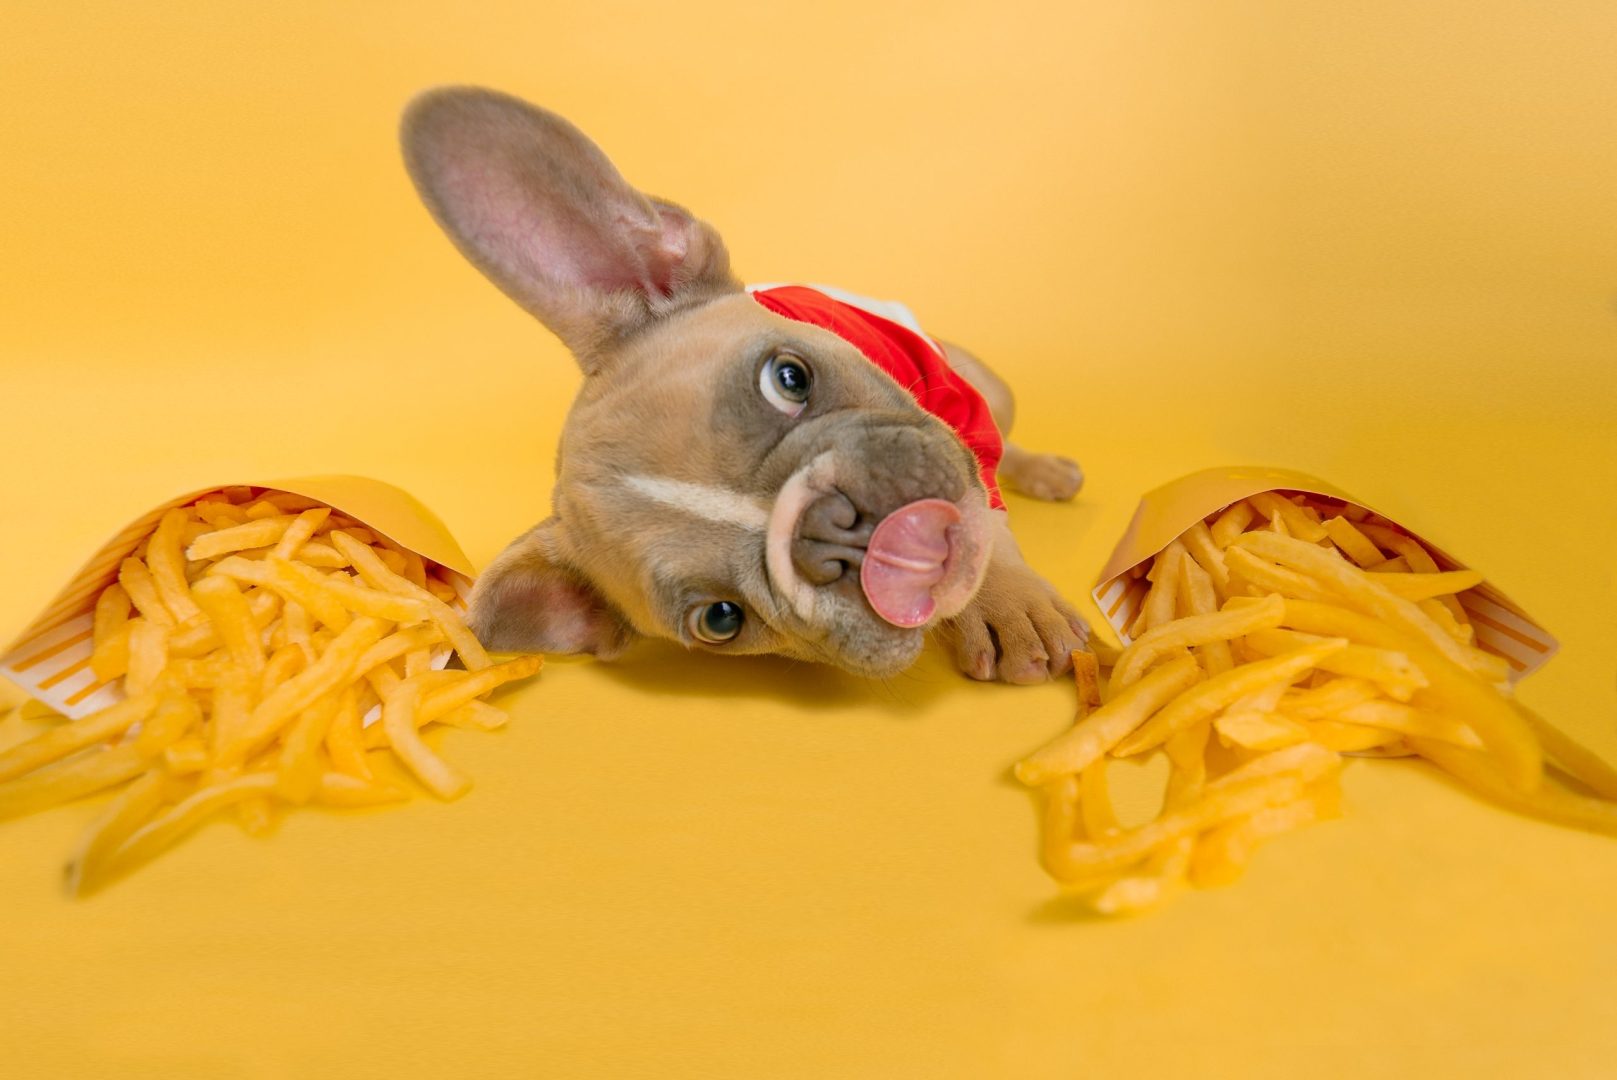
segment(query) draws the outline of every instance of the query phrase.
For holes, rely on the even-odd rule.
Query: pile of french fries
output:
[[[482,700],[502,683],[534,675],[542,661],[534,655],[495,665],[456,613],[457,593],[441,569],[326,506],[294,494],[252,488],[228,488],[166,513],[95,601],[91,667],[98,680],[122,685],[123,700],[77,721],[46,716],[48,728],[0,753],[0,820],[122,786],[77,844],[65,870],[70,893],[85,893],[152,858],[216,813],[231,807],[249,833],[265,833],[284,809],[309,804],[352,808],[406,799],[395,760],[437,797],[449,799],[466,792],[470,781],[424,743],[418,729],[433,723],[488,730],[502,726],[507,716]],[[452,649],[464,669],[440,669]]]
[[[1187,886],[1208,887],[1236,881],[1262,842],[1339,814],[1342,755],[1422,757],[1495,802],[1525,814],[1617,836],[1617,771],[1513,699],[1504,659],[1478,648],[1458,594],[1481,583],[1474,571],[1443,571],[1418,540],[1358,507],[1313,496],[1268,492],[1239,501],[1195,525],[1133,572],[1151,582],[1121,651],[1074,655],[1081,700],[1077,725],[1016,765],[1017,777],[1044,793],[1041,858],[1049,874],[1107,915],[1145,910]],[[1159,816],[1137,827],[1120,827],[1107,791],[1108,759],[1164,750],[1169,768]],[[1098,668],[1103,661],[1112,668],[1102,704]]]

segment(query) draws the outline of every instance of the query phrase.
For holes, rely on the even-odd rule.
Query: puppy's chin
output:
[[[850,611],[838,618],[830,636],[819,644],[820,654],[814,659],[831,664],[856,676],[879,679],[898,675],[913,665],[924,648],[926,631],[919,629],[901,630],[881,622],[866,611]]]

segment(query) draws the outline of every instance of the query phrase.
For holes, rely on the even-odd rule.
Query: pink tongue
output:
[[[948,530],[962,519],[955,505],[940,499],[924,499],[895,510],[880,522],[870,538],[861,571],[862,590],[875,612],[888,623],[907,628],[923,625],[937,607],[930,592],[944,576],[946,561],[950,553]]]

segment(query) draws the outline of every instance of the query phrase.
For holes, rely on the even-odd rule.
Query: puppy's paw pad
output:
[[[1058,455],[1027,453],[1020,453],[1006,463],[1002,472],[1009,486],[1030,497],[1048,501],[1063,501],[1071,499],[1081,490],[1084,480],[1082,469],[1075,461]]]

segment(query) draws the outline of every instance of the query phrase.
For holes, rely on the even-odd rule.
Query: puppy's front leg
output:
[[[962,671],[972,678],[1023,684],[1037,683],[1071,670],[1070,652],[1087,646],[1089,625],[1056,591],[1025,562],[1008,527],[1006,514],[996,514],[994,546],[984,584],[964,612],[939,626],[940,637],[950,646]]]
[[[1029,451],[1009,441],[1015,416],[1015,399],[1010,387],[982,361],[966,349],[951,342],[939,340],[950,366],[983,396],[1004,442],[1004,452],[998,471],[1000,480],[1009,487],[1027,496],[1048,501],[1064,501],[1073,498],[1082,487],[1084,476],[1078,463],[1064,456]]]

